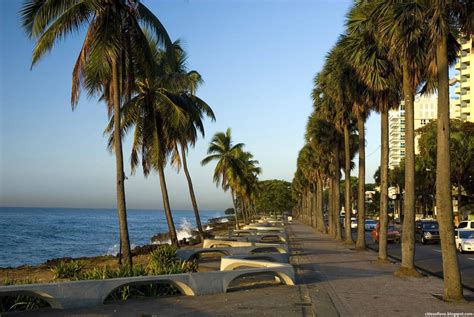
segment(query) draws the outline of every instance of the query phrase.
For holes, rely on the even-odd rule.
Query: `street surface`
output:
[[[437,276],[443,277],[441,252],[439,243],[429,244],[424,245],[418,242],[415,245],[415,265],[421,269]],[[464,286],[474,291],[474,252],[462,254],[458,253],[459,266],[460,266],[462,282]],[[401,248],[399,243],[389,243],[387,248],[389,256],[396,258],[401,260]],[[375,244],[368,231],[366,231],[366,240],[368,248],[378,251],[378,244]]]

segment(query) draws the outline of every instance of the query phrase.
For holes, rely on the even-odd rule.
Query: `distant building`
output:
[[[461,120],[474,122],[474,65],[473,36],[471,35],[470,37],[461,39],[461,49],[458,55],[458,59],[455,68],[457,72],[454,79],[456,84],[455,92],[456,96],[454,100],[454,105],[460,108],[460,116]]]
[[[405,108],[404,101],[402,101],[397,109],[389,110],[389,168],[392,169],[400,164],[401,159],[405,157]],[[437,94],[432,94],[430,95],[419,95],[415,96],[414,107],[414,128],[415,130],[429,123],[437,118]],[[459,107],[450,103],[450,118],[459,118]],[[418,137],[415,136],[415,154],[419,153],[418,146]]]

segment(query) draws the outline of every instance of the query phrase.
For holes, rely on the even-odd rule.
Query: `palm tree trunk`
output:
[[[342,240],[342,236],[340,216],[340,209],[341,211],[340,202],[340,174],[339,151],[339,141],[338,139],[335,143],[335,173],[334,196],[334,210],[336,219],[336,235],[335,239],[338,240]]]
[[[234,208],[235,222],[235,226],[238,231],[240,228],[238,216],[237,210],[237,206],[233,189],[231,189],[232,203],[233,201]]]
[[[311,226],[312,226],[312,198],[311,200],[312,195],[310,187],[308,186],[307,204],[308,208],[307,213],[308,211],[308,225]]]
[[[450,136],[449,107],[449,84],[447,54],[447,41],[444,35],[441,42],[437,47],[438,85],[437,142],[436,192],[436,197],[442,255],[444,288],[444,300],[450,301],[463,299],[463,292],[455,243],[453,232],[454,231],[452,205],[450,173],[451,175],[450,148],[449,140]],[[460,184],[458,184],[458,190],[460,191]]]
[[[313,212],[312,210],[314,217],[314,229],[317,229],[318,225],[317,208],[317,193],[316,182],[313,182],[313,201]]]
[[[353,244],[354,242],[352,238],[351,227],[351,192],[350,169],[350,162],[351,164],[350,152],[349,129],[348,124],[344,124],[344,148],[345,164],[344,168],[345,178],[345,202],[344,206],[345,212],[345,242],[349,244]]]
[[[458,195],[457,193],[458,213],[458,218],[461,219],[461,213],[462,201],[461,203],[462,197],[462,190],[460,177],[458,177],[457,185],[458,189],[457,187]]]
[[[414,97],[413,82],[411,78],[410,69],[406,61],[404,61],[403,68],[403,89],[405,105],[405,132],[406,136],[405,145],[405,188],[404,217],[402,235],[402,262],[399,271],[399,275],[418,275],[414,268],[414,248],[415,244],[414,233],[415,211],[415,164],[414,141]]]
[[[388,161],[389,149],[388,126],[388,109],[384,109],[381,113],[381,150],[380,173],[380,200],[379,223],[379,248],[378,257],[379,261],[387,261],[387,237],[388,215]]]
[[[132,268],[133,264],[129,236],[126,208],[125,191],[124,183],[125,177],[124,173],[123,156],[121,133],[121,126],[120,122],[121,117],[120,112],[120,95],[119,72],[119,67],[117,59],[113,57],[112,62],[112,76],[114,91],[113,95],[114,103],[114,146],[116,162],[116,185],[117,205],[117,209],[119,221],[120,235],[120,247],[127,267]]]
[[[360,250],[364,250],[366,248],[365,233],[365,132],[364,119],[360,116],[357,121],[358,134],[359,142],[358,150],[359,154],[359,162],[358,185],[358,197],[357,201],[358,219],[358,224],[356,245],[356,249]]]
[[[333,178],[330,178],[328,184],[329,184],[328,193],[328,227],[329,234],[331,237],[335,237],[334,218],[333,216],[334,204]]]
[[[171,211],[166,183],[163,166],[159,166],[158,170],[163,201],[164,209],[167,221],[171,243],[173,245],[179,248],[179,244],[175,227]]]
[[[187,179],[189,191],[193,208],[195,216],[197,228],[201,239],[203,242],[204,238],[204,235],[200,218],[200,216],[196,200],[192,182],[191,177],[188,170],[186,156],[185,148],[183,144],[181,144],[181,152],[183,165],[183,169]]]
[[[318,178],[317,191],[317,206],[316,210],[317,214],[317,229],[319,232],[326,233],[325,222],[324,224],[323,207],[323,180],[320,178]]]

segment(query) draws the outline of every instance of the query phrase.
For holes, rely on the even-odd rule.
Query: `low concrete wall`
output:
[[[84,308],[101,305],[111,292],[120,287],[130,285],[135,285],[157,283],[168,283],[176,286],[184,294],[189,296],[210,294],[225,293],[230,283],[234,280],[243,276],[254,275],[269,273],[273,274],[283,282],[288,285],[294,285],[294,271],[292,267],[281,266],[277,267],[255,268],[226,271],[205,272],[154,276],[150,276],[123,278],[100,280],[94,280],[41,284],[0,286],[0,296],[7,296],[24,295],[35,296],[41,298],[50,304],[52,308],[64,309],[69,308]]]

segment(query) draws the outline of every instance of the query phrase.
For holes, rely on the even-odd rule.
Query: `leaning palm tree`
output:
[[[217,186],[221,185],[224,191],[231,190],[231,194],[234,207],[235,215],[236,228],[239,229],[239,223],[237,211],[236,196],[236,192],[230,185],[230,184],[240,172],[240,163],[237,156],[242,149],[244,145],[243,143],[234,144],[232,140],[231,130],[229,127],[224,134],[224,132],[219,132],[214,135],[212,139],[207,152],[208,156],[204,158],[201,162],[202,165],[206,165],[212,161],[217,161],[216,168],[215,166],[213,179]]]
[[[121,257],[123,255],[127,266],[132,267],[132,259],[127,222],[124,182],[123,158],[119,119],[120,118],[121,96],[127,91],[131,91],[130,85],[125,89],[121,89],[121,82],[125,86],[122,76],[127,73],[123,66],[138,63],[145,68],[153,64],[148,44],[145,38],[142,27],[148,28],[155,37],[166,44],[170,43],[169,36],[157,17],[138,1],[130,1],[120,0],[112,2],[107,0],[87,1],[78,1],[26,0],[20,12],[23,26],[29,37],[37,40],[32,57],[32,65],[36,64],[57,42],[68,35],[76,32],[85,26],[89,27],[73,72],[73,85],[71,101],[73,109],[77,104],[80,93],[81,86],[96,86],[97,82],[89,80],[86,70],[90,73],[102,73],[102,80],[99,84],[109,107],[109,114],[113,113],[116,122],[114,132],[117,142],[115,142],[117,206],[120,230]],[[127,80],[129,84],[133,81]]]
[[[174,101],[180,104],[186,114],[180,125],[175,127],[175,133],[178,137],[173,140],[172,163],[175,168],[179,171],[182,165],[187,181],[191,200],[195,216],[197,228],[201,239],[204,239],[204,235],[192,181],[187,164],[186,158],[189,146],[194,147],[200,133],[203,138],[205,135],[203,119],[206,115],[214,121],[215,117],[211,107],[195,95],[198,86],[203,82],[200,74],[196,70],[188,71],[186,64],[187,55],[180,46],[179,40],[173,43],[174,54],[167,56],[165,51],[162,57],[160,64],[165,73],[160,76],[162,85],[175,94],[180,95]]]
[[[258,175],[261,174],[261,168],[258,166],[259,162],[253,159],[253,155],[249,152],[239,150],[241,151],[237,151],[236,158],[239,163],[240,169],[239,173],[231,173],[236,176],[231,180],[230,184],[234,189],[238,197],[240,197],[240,203],[244,220],[244,223],[249,224],[251,216],[250,211],[250,207],[252,196],[257,191],[258,185]]]

